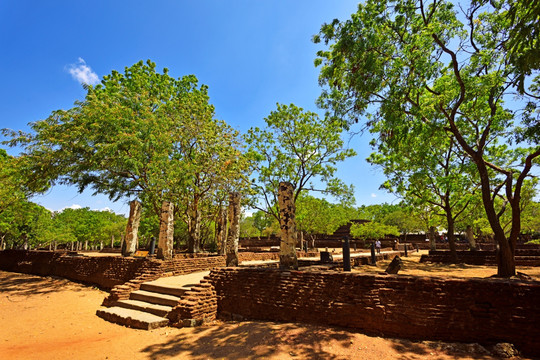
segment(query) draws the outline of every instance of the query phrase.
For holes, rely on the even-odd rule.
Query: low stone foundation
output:
[[[537,345],[540,329],[538,325],[540,310],[540,282],[491,279],[449,279],[395,275],[366,275],[357,273],[284,271],[273,269],[241,268],[221,268],[212,270],[203,287],[194,290],[173,312],[177,326],[193,324],[217,317],[236,320],[243,319],[314,323],[355,328],[371,334],[404,338],[487,343],[512,342],[525,353],[540,356],[540,349]],[[181,318],[188,319],[189,324],[183,324]]]
[[[159,262],[142,258],[98,257],[83,256],[66,252],[38,251],[10,250],[0,251],[0,270],[46,276],[58,276],[71,280],[94,285],[107,289],[126,282],[140,275],[146,271],[159,267]]]
[[[494,251],[457,251],[458,261],[460,263],[475,265],[497,265],[496,252]],[[540,266],[540,249],[517,249],[515,255],[515,261],[517,266]],[[428,255],[422,255],[420,261],[421,262],[449,263],[453,263],[450,251],[438,250],[436,251],[430,251]]]

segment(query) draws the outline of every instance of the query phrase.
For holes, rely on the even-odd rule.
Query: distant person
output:
[[[378,240],[375,242],[375,246],[376,248],[377,254],[380,254],[381,248],[381,244],[380,240]]]

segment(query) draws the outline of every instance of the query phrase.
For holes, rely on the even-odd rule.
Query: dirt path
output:
[[[130,329],[109,323],[94,315],[106,294],[102,291],[61,279],[40,277],[0,271],[0,359],[208,359],[425,359],[492,359],[491,355],[485,353],[485,349],[476,345],[443,343],[439,342],[412,342],[404,340],[372,337],[347,329],[298,324],[263,322],[219,323],[197,328],[165,328],[148,331]]]

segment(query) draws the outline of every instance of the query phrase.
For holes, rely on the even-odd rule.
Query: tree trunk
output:
[[[293,187],[291,183],[287,182],[281,182],[279,186],[278,197],[280,219],[280,233],[281,237],[280,246],[280,269],[298,269],[298,263],[296,251],[297,236],[295,218],[295,206],[293,196]]]
[[[497,254],[498,266],[498,276],[503,277],[510,277],[516,275],[514,254],[515,244],[508,240],[500,223],[499,218],[495,210],[494,200],[492,198],[491,188],[488,170],[482,158],[477,155],[473,157],[480,175],[482,199],[488,221],[494,234],[494,239],[499,247],[499,250]],[[512,211],[512,223],[514,224],[515,220],[515,216],[517,216],[519,220],[520,213]],[[512,227],[511,233],[515,231],[514,227]],[[512,178],[510,176],[509,180],[511,185]]]
[[[140,222],[142,210],[142,206],[140,202],[136,200],[130,201],[130,212],[126,228],[126,232],[124,242],[126,243],[122,247],[122,256],[131,256],[136,250],[136,245],[138,238],[138,230]]]
[[[114,235],[111,235],[111,249],[115,248],[114,247],[114,242],[115,240]]]
[[[494,238],[497,245],[498,245],[497,254],[498,270],[497,275],[501,277],[506,277],[515,276],[515,259],[514,252],[505,236],[503,239],[498,239],[496,234]]]
[[[477,250],[476,243],[474,236],[473,230],[471,225],[468,225],[466,229],[466,235],[469,242],[470,248],[471,251],[475,251]]]
[[[53,251],[57,251],[57,242],[55,239],[53,242]]]
[[[238,266],[238,244],[239,234],[240,212],[240,194],[236,192],[230,192],[228,214],[230,226],[227,237],[226,248],[226,266]]]
[[[218,253],[221,255],[225,255],[226,251],[227,231],[227,212],[225,207],[220,206],[219,213],[218,212],[217,231]]]
[[[174,251],[173,247],[174,223],[174,204],[165,200],[162,204],[160,220],[160,228],[157,254],[157,258],[162,259],[172,259]]]
[[[200,253],[200,232],[201,212],[198,206],[198,199],[195,199],[192,205],[188,219],[188,230],[189,234],[188,243],[188,252],[193,253]]]
[[[84,245],[84,250],[87,251],[88,249],[88,242],[89,241],[85,240]]]
[[[450,255],[452,263],[457,263],[458,259],[456,250],[455,231],[454,223],[454,219],[452,215],[452,211],[449,203],[448,202],[448,195],[445,200],[445,205],[444,210],[446,215],[447,225],[447,235],[450,251]]]
[[[436,241],[435,228],[434,226],[430,226],[429,231],[429,236],[430,250],[435,251],[436,249]]]

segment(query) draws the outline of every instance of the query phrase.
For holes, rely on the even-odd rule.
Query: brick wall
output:
[[[168,315],[172,325],[179,327],[186,326],[194,326],[199,325],[207,321],[211,321],[216,319],[217,311],[217,298],[215,288],[212,283],[211,278],[208,276],[202,280],[200,284],[192,288],[183,295],[179,303]]]
[[[308,272],[294,271],[286,272],[272,269],[240,268],[213,269],[209,277],[217,297],[217,311],[219,316],[226,319],[239,318],[279,321],[294,321],[334,325],[361,329],[368,333],[414,339],[436,339],[485,343],[502,341],[513,343],[526,353],[540,355],[540,348],[537,344],[540,334],[540,281],[521,282],[512,280],[482,279],[447,279],[423,277],[370,275],[338,272]]]
[[[109,289],[119,284],[122,284],[138,276],[145,271],[156,267],[155,261],[139,258],[103,257],[69,256],[66,252],[36,251],[8,250],[0,251],[0,270],[32,274],[43,276],[59,276],[70,280],[97,285],[103,288]]]
[[[497,265],[496,251],[457,251],[458,262],[461,263],[476,265]],[[515,261],[517,266],[540,266],[540,250],[536,249],[516,249],[515,256]],[[422,255],[420,261],[421,262],[452,263],[453,261],[449,251],[443,251],[438,250],[434,251],[430,251],[428,255]]]

